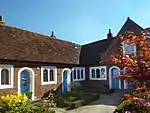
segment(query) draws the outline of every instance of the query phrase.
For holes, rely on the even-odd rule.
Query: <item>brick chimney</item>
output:
[[[109,29],[109,33],[107,34],[107,38],[112,38],[113,36],[112,32],[111,34],[111,29]]]
[[[4,20],[2,15],[0,15],[0,24],[3,25],[5,24]]]

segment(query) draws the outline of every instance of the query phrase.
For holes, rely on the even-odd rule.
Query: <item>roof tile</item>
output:
[[[81,46],[78,44],[61,40],[56,38],[53,38],[43,35],[24,30],[14,27],[4,25],[0,25],[0,49],[0,59],[4,59],[6,58],[11,60],[12,59],[19,60],[43,62],[58,63],[74,64],[78,64],[79,62],[79,58]],[[79,47],[76,49],[73,47],[75,46]]]

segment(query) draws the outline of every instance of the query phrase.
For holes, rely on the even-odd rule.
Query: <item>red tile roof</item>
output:
[[[19,60],[27,61],[31,61],[55,63],[77,64],[79,63],[79,58],[81,46],[77,44],[70,42],[69,42],[43,35],[24,30],[18,28],[5,25],[0,25],[0,59]]]
[[[101,55],[105,56],[113,47],[112,46],[117,44],[114,43],[118,43],[116,38],[110,38],[98,41],[83,45],[83,46],[74,43],[61,40],[56,37],[51,37],[28,31],[24,30],[14,27],[8,26],[4,24],[0,24],[0,59],[16,60],[27,61],[43,62],[54,63],[76,64],[86,65],[97,64],[101,61]],[[141,27],[129,18],[127,20],[117,35],[117,36],[128,30],[134,31],[137,33],[142,32],[140,31],[144,29]]]

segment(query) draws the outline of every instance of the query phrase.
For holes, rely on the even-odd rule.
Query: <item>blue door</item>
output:
[[[20,91],[21,93],[30,92],[30,73],[26,70],[25,70],[21,72],[20,77]]]
[[[63,92],[68,92],[68,71],[66,69],[63,73],[63,85],[62,83],[63,87]]]
[[[112,89],[119,89],[119,79],[113,78],[114,77],[119,74],[119,70],[117,68],[113,68],[111,71],[112,81]]]

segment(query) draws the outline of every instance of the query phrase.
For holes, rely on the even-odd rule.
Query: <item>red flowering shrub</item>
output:
[[[135,84],[131,84],[135,89],[135,91],[134,92],[130,94],[126,94],[121,97],[123,98],[121,98],[123,102],[128,100],[130,101],[130,105],[139,113],[150,113],[150,39],[145,32],[143,32],[139,35],[136,35],[132,32],[125,32],[120,38],[120,40],[125,42],[127,44],[136,44],[136,46],[137,50],[136,55],[125,55],[125,57],[122,53],[123,49],[122,47],[118,49],[122,52],[118,55],[114,56],[112,56],[112,61],[117,64],[125,68],[119,73],[122,73],[114,78],[128,81],[129,83],[133,81],[134,83]],[[124,108],[122,107],[122,109],[126,109]],[[123,111],[122,113],[124,113]]]

